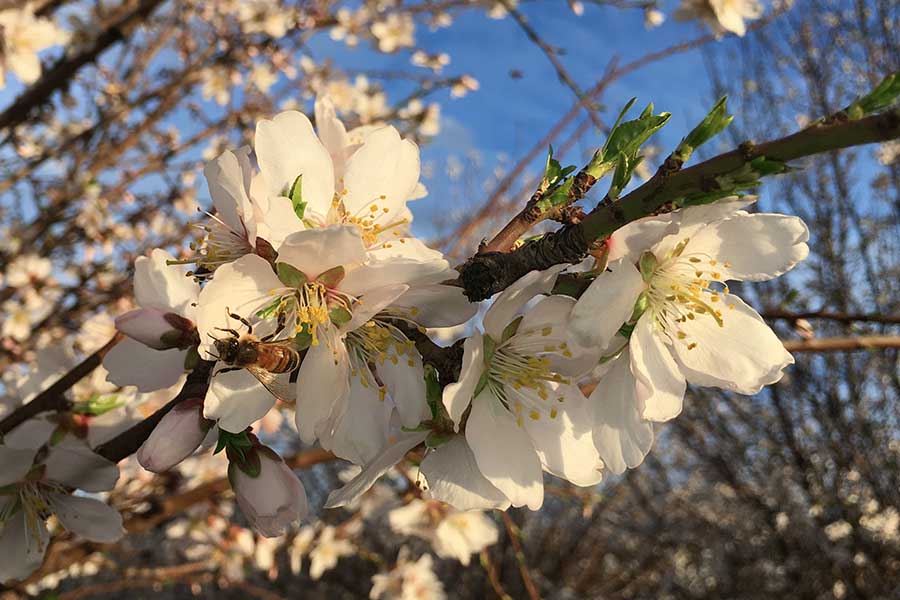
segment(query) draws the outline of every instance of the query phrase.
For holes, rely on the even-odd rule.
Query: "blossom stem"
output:
[[[107,352],[124,338],[123,334],[117,333],[112,339],[59,378],[51,385],[25,404],[19,407],[0,421],[0,436],[7,434],[23,422],[43,412],[67,410],[71,405],[71,401],[65,396],[65,392],[90,373],[100,364]]]
[[[874,335],[872,336],[838,337],[828,338],[814,338],[803,340],[789,340],[783,342],[785,349],[791,352],[832,352],[900,348],[900,336],[884,335]]]
[[[525,244],[511,252],[480,252],[459,267],[460,275],[458,281],[471,301],[479,301],[489,298],[532,270],[542,270],[561,263],[576,263],[583,259],[592,243],[604,239],[621,227],[640,218],[670,210],[671,202],[692,192],[717,190],[716,178],[733,172],[760,157],[785,162],[820,153],[854,146],[891,140],[900,137],[900,109],[896,108],[858,120],[829,119],[788,136],[760,144],[745,143],[736,149],[691,167],[676,172],[660,174],[614,203],[601,203],[579,223],[569,225]]]

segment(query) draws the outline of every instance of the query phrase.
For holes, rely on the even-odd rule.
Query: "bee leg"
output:
[[[220,370],[215,374],[219,375],[223,373],[226,373],[234,371],[240,370],[243,368],[241,367],[229,367]]]
[[[215,329],[229,333],[235,337],[239,337],[240,333],[235,330],[231,328],[217,328],[219,327],[215,328]]]
[[[279,312],[278,317],[276,330],[272,334],[267,335],[260,339],[261,342],[265,342],[269,341],[273,339],[285,329],[286,321],[286,314],[283,312]]]
[[[237,320],[248,328],[248,333],[252,335],[252,326],[249,321],[245,318],[238,315],[234,313],[229,312],[228,316]]]

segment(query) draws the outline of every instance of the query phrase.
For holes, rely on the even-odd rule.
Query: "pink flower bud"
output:
[[[213,422],[202,417],[203,399],[193,399],[182,402],[163,417],[137,452],[138,461],[146,470],[157,473],[167,471],[192,454],[203,442]]]
[[[275,452],[265,446],[258,446],[247,451],[247,460],[240,462],[232,461],[229,466],[229,479],[243,513],[257,531],[265,537],[274,537],[282,534],[288,526],[306,516],[308,510],[306,494],[301,482],[293,472]]]
[[[159,350],[164,350],[172,348],[184,348],[190,345],[190,341],[194,333],[194,326],[192,322],[176,314],[153,308],[142,308],[127,313],[116,318],[115,323],[116,329],[131,338],[149,347]]]

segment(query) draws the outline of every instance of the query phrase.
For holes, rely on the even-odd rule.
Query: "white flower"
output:
[[[458,430],[462,424],[462,418],[471,403],[471,411],[465,423],[465,437],[481,473],[516,506],[526,505],[534,511],[543,503],[542,469],[578,485],[589,486],[600,481],[602,463],[592,442],[584,396],[566,375],[581,375],[591,365],[592,357],[578,351],[567,330],[568,316],[575,301],[565,296],[550,296],[542,299],[519,318],[519,313],[537,294],[549,294],[563,265],[543,272],[534,271],[521,278],[500,295],[484,316],[484,335],[477,332],[464,342],[464,355],[459,382],[446,385],[442,401]]]
[[[289,525],[305,517],[308,511],[307,498],[302,484],[296,475],[274,451],[262,446],[245,451],[254,458],[248,458],[247,462],[258,462],[258,472],[251,474],[236,462],[229,462],[228,477],[242,511],[255,529],[263,536],[274,537],[282,534]]]
[[[399,48],[413,46],[415,42],[414,36],[415,26],[412,16],[406,13],[390,13],[381,21],[374,22],[371,26],[371,32],[377,38],[379,50],[386,53],[394,52]]]
[[[157,474],[170,469],[192,454],[203,443],[213,423],[202,417],[202,398],[181,402],[164,416],[138,450],[137,459],[144,468]]]
[[[337,537],[335,528],[331,526],[325,526],[319,536],[313,549],[309,554],[310,560],[310,575],[313,580],[317,580],[327,571],[335,567],[341,557],[354,555],[355,551],[353,544],[348,540]]]
[[[41,63],[38,54],[43,49],[67,43],[69,35],[59,28],[49,19],[35,17],[31,2],[19,8],[12,8],[0,11],[0,30],[2,34],[0,53],[0,89],[5,85],[5,73],[12,70],[24,84],[34,83],[41,76]]]
[[[498,532],[495,524],[482,511],[458,511],[442,503],[414,499],[405,506],[393,510],[387,515],[392,530],[403,535],[415,535],[430,542],[438,555],[444,558],[454,558],[468,567],[471,555],[496,542],[498,538]]]
[[[21,287],[32,286],[36,284],[43,284],[49,277],[52,271],[52,264],[49,259],[33,254],[25,254],[17,257],[10,262],[6,269],[6,282],[9,286],[16,287]]]
[[[120,514],[99,500],[69,493],[72,488],[94,493],[113,489],[120,473],[116,465],[94,453],[83,442],[67,437],[63,441],[51,446],[43,459],[37,448],[21,449],[0,446],[0,488],[5,489],[0,499],[0,551],[4,557],[0,564],[0,582],[25,578],[41,564],[49,539],[45,521],[51,514],[55,515],[63,527],[87,539],[100,543],[111,543],[121,538],[124,533]],[[46,438],[36,443],[41,445]]]
[[[203,98],[208,100],[212,98],[218,105],[223,106],[227,104],[231,97],[231,90],[236,84],[240,82],[240,74],[226,66],[216,66],[207,68],[201,71],[200,75],[203,83],[201,90]]]
[[[188,355],[188,349],[178,347],[165,350],[156,350],[132,338],[127,338],[112,348],[104,357],[103,366],[109,371],[108,380],[120,386],[134,385],[143,393],[170,387],[180,382],[185,375],[185,361]],[[187,277],[184,268],[167,264],[175,258],[163,250],[157,249],[152,252],[150,257],[139,257],[135,262],[134,291],[136,302],[142,309],[155,309],[164,313],[171,313],[191,322],[195,321],[196,306],[199,290],[198,284],[191,278]]]
[[[424,554],[415,562],[408,561],[408,549],[404,546],[399,553],[397,565],[390,572],[373,575],[369,598],[373,600],[383,599],[388,600],[445,600],[446,595],[442,584],[433,571],[433,560],[430,555]]]
[[[675,13],[676,20],[683,21],[697,19],[704,21],[719,37],[726,32],[732,32],[739,36],[745,35],[746,29],[745,20],[754,20],[760,18],[763,13],[763,8],[758,0],[682,0],[682,4]]]
[[[272,86],[278,81],[278,75],[268,64],[256,64],[251,70],[248,78],[250,82],[263,93],[267,93]]]
[[[661,25],[665,20],[665,14],[656,9],[649,8],[644,11],[644,24],[646,29],[652,29]]]
[[[312,545],[315,535],[315,529],[311,526],[305,526],[300,528],[297,534],[293,539],[287,549],[289,558],[290,570],[294,575],[298,575],[301,570],[303,557],[308,553]]]
[[[370,17],[369,11],[367,7],[363,6],[356,11],[352,11],[347,8],[340,8],[336,13],[337,25],[331,28],[329,34],[332,39],[336,41],[344,40],[347,45],[352,47],[358,45],[359,37],[364,32]]]
[[[789,270],[808,255],[808,230],[800,219],[776,214],[749,214],[738,209],[749,202],[720,202],[713,205],[688,209],[677,215],[643,219],[620,229],[610,240],[610,267],[589,286],[572,311],[570,327],[573,334],[584,346],[602,349],[613,362],[591,396],[595,444],[614,473],[639,464],[652,442],[652,430],[644,420],[666,421],[680,414],[687,381],[751,395],[782,377],[782,370],[794,360],[758,314],[727,289],[726,280],[763,281]],[[617,335],[625,324],[631,332],[629,340]]]

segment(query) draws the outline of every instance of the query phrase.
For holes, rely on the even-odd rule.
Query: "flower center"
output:
[[[537,422],[543,414],[554,420],[558,414],[556,403],[562,403],[566,400],[556,389],[559,384],[570,384],[569,380],[552,370],[551,355],[558,354],[568,358],[573,357],[566,341],[557,335],[556,328],[546,326],[517,333],[489,351],[489,347],[495,342],[485,335],[485,351],[487,366],[487,384],[495,394],[516,417],[517,423],[521,428],[525,416]]]
[[[0,526],[21,511],[24,515],[26,531],[31,540],[41,540],[41,530],[46,520],[52,512],[48,497],[50,493],[66,493],[65,489],[57,483],[42,481],[25,481],[12,490],[12,499],[8,500],[4,506],[0,507]],[[0,495],[8,495],[4,492],[0,491]]]
[[[348,333],[346,339],[346,344],[349,354],[352,377],[359,377],[364,388],[374,387],[378,389],[380,399],[385,400],[386,388],[377,373],[377,366],[389,361],[396,366],[402,361],[409,367],[414,367],[415,344],[389,319],[394,318],[389,311],[380,314],[360,327]]]
[[[383,194],[369,204],[352,213],[347,210],[341,198],[336,195],[329,216],[329,222],[353,225],[359,229],[366,247],[370,249],[378,247],[391,248],[391,239],[396,239],[401,243],[405,243],[402,238],[406,233],[406,226],[410,224],[408,218],[391,218],[389,207],[382,205],[387,198]]]
[[[710,318],[720,327],[724,327],[724,313],[721,308],[722,294],[728,294],[729,290],[719,269],[719,262],[706,253],[698,251],[684,252],[691,238],[685,238],[656,265],[647,279],[648,286],[646,293],[648,305],[655,322],[673,343],[684,343],[689,351],[698,345],[680,326],[685,323],[700,318]],[[733,310],[735,305],[729,304],[726,309]],[[726,262],[721,265],[727,268],[731,265]]]

